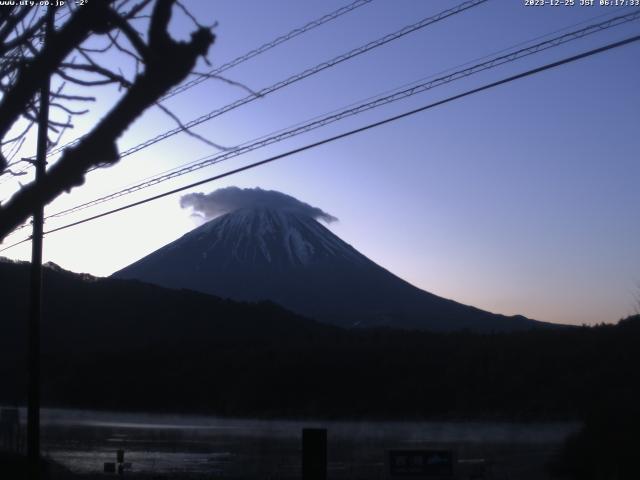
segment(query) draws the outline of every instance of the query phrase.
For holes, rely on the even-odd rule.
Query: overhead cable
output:
[[[456,6],[407,26],[397,31],[370,42],[298,73],[233,102],[194,119],[179,126],[159,134],[125,150],[120,153],[121,158],[128,156],[179,133],[211,120],[239,107],[265,97],[272,93],[348,60],[438,22],[484,3],[489,0],[468,0]],[[72,145],[79,142],[82,137],[52,150],[51,155],[55,154]]]
[[[387,104],[395,102],[489,69],[526,57],[606,29],[614,27],[640,18],[640,10],[586,27],[536,44],[513,52],[498,56],[474,65],[409,87],[375,99],[371,101],[362,103],[316,119],[312,121],[248,142],[222,153],[206,156],[191,162],[180,169],[175,169],[117,191],[67,209],[62,210],[48,216],[47,218],[61,217],[135,192],[244,154],[252,151],[319,128],[335,122]]]
[[[393,122],[483,91],[527,77],[601,53],[639,41],[640,35],[632,37],[597,48],[554,62],[487,84],[421,107],[336,135],[247,165],[150,197],[68,224],[49,230],[45,234],[57,232],[138,206],[217,180],[279,160],[317,147]]]

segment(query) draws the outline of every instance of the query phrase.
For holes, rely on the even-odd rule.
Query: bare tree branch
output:
[[[250,94],[259,97],[263,97],[260,93],[252,89],[246,85],[240,82],[235,81],[223,76],[214,74],[197,72],[191,72],[191,75],[218,80],[233,86],[238,87],[244,90]]]
[[[67,73],[62,70],[55,71],[55,73],[64,79],[72,83],[83,86],[98,86],[111,84],[116,82],[110,79],[96,80],[86,80],[78,78]]]
[[[226,151],[230,149],[228,147],[224,147],[192,131],[191,129],[184,125],[182,121],[170,110],[159,102],[155,102],[155,105],[159,108],[176,122],[183,132],[201,141],[206,144],[215,148],[219,150]]]
[[[110,19],[126,37],[139,54],[142,61],[146,60],[149,53],[148,47],[144,42],[140,34],[122,17],[114,11],[110,11]],[[126,53],[128,53],[136,58],[137,56],[128,50]],[[123,51],[127,50],[121,47],[122,52]],[[112,41],[117,44],[116,40]]]
[[[52,93],[52,98],[57,98],[65,100],[76,101],[94,102],[96,101],[96,97],[90,96],[68,95],[59,93],[54,93],[53,95]]]
[[[133,7],[126,13],[122,16],[126,19],[129,20],[136,18],[141,18],[137,16],[140,12],[150,4],[152,0],[143,0]],[[145,15],[146,18],[150,18],[150,15],[148,16]],[[118,8],[116,10],[118,11],[122,8]]]
[[[50,141],[47,148],[47,152],[48,152],[54,147],[58,145],[63,135],[67,129],[63,128],[59,133],[57,138],[53,141]],[[70,123],[71,119],[71,115],[69,115],[68,118],[67,122]]]
[[[35,24],[30,27],[26,29],[19,35],[13,38],[12,40],[0,45],[0,54],[1,54],[15,48],[34,36],[39,30],[41,30],[45,22],[45,18],[43,15]]]
[[[202,26],[195,17],[183,4],[180,0],[176,0],[176,4],[188,18],[192,21],[195,26],[199,28],[203,28],[203,24]]]
[[[45,46],[31,62],[20,69],[15,83],[11,89],[7,91],[0,104],[0,138],[4,137],[11,126],[19,117],[35,94],[40,86],[40,79],[51,75],[74,48],[85,40],[91,31],[105,27],[105,13],[109,8],[109,0],[98,0],[87,3],[86,8],[79,9],[65,25],[61,30],[53,33],[49,44]],[[0,173],[3,168],[0,164]],[[27,42],[28,47],[31,42]]]
[[[205,57],[215,37],[208,28],[200,28],[193,32],[189,42],[182,42],[172,39],[167,30],[175,0],[156,0],[151,16],[148,39],[145,49],[143,72],[137,75],[122,97],[94,128],[77,142],[63,151],[59,160],[48,169],[41,182],[25,185],[6,203],[0,207],[0,240],[29,217],[35,205],[46,204],[62,193],[84,183],[86,173],[93,168],[118,162],[119,157],[116,141],[143,112],[154,104],[168,91],[183,80],[193,69],[198,58]],[[109,0],[93,0],[87,6],[96,5],[100,7],[77,9],[68,22],[54,36],[51,45],[46,45],[28,68],[30,74],[38,72],[42,75],[50,75],[55,72],[63,77],[69,75],[60,71],[60,65],[73,49],[81,45],[91,32],[106,33],[113,26],[120,29],[122,24],[116,17],[123,18],[109,6]],[[7,92],[0,105],[0,139],[5,134],[8,128],[20,114],[27,115],[28,106],[38,86],[37,80],[26,80],[33,75],[20,75],[13,88]],[[58,121],[57,126],[68,127],[70,122],[63,124]],[[6,105],[11,95],[12,108]],[[102,16],[101,20],[96,19],[99,12]]]
[[[64,78],[71,77],[64,69],[81,71],[99,74],[107,79],[99,81],[97,82],[106,82],[103,84],[114,83],[118,83],[125,87],[131,87],[131,82],[124,77],[96,64],[61,63],[61,69],[56,72],[59,75]],[[69,80],[77,83],[86,82],[81,84],[88,85],[85,80],[74,78],[74,80]],[[110,80],[107,82],[104,80]]]
[[[66,106],[56,102],[51,102],[49,107],[53,107],[58,108],[62,110],[71,115],[83,115],[89,112],[89,110],[88,109],[80,110],[73,110]]]
[[[14,29],[28,14],[30,9],[27,5],[17,11],[16,11],[14,7],[13,13],[9,15],[0,29],[0,42],[5,42],[8,37],[10,36]]]

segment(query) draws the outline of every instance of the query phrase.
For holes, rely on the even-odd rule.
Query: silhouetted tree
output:
[[[214,38],[211,28],[200,26],[190,13],[176,0],[91,0],[80,6],[74,6],[74,2],[67,2],[67,10],[58,12],[57,26],[44,43],[46,17],[54,13],[44,8],[24,6],[12,6],[0,8],[0,91],[2,95],[0,102],[0,175],[17,175],[16,164],[30,159],[13,159],[36,121],[39,104],[38,93],[44,78],[55,78],[60,85],[54,85],[50,98],[53,116],[49,124],[49,148],[55,146],[65,129],[72,126],[72,118],[87,111],[77,108],[78,104],[95,101],[94,96],[69,94],[67,88],[71,84],[88,88],[109,84],[122,86],[123,94],[111,109],[78,141],[64,149],[59,159],[48,169],[42,182],[23,185],[0,209],[0,240],[28,219],[36,205],[48,203],[62,193],[82,184],[86,174],[91,169],[116,163],[120,159],[116,141],[132,123],[140,115],[192,72],[199,57],[205,57]],[[174,40],[167,31],[174,4],[179,7],[198,25],[188,42]],[[107,55],[116,51],[129,58],[135,65],[135,73],[129,79],[120,70],[108,65]],[[104,38],[104,46],[95,47],[95,37]],[[139,25],[147,25],[145,34],[139,30]]]

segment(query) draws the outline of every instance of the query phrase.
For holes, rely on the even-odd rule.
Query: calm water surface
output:
[[[448,448],[455,450],[459,458],[483,458],[502,468],[524,468],[528,457],[531,464],[543,462],[567,436],[579,428],[577,423],[422,422],[353,422],[232,419],[208,416],[131,414],[59,409],[45,409],[42,413],[42,443],[44,453],[76,473],[100,473],[105,462],[115,462],[117,449],[125,449],[125,462],[130,462],[132,471],[142,473],[168,474],[175,473],[213,474],[220,476],[296,477],[300,474],[301,430],[306,427],[328,428],[329,472],[332,477],[364,475],[368,478],[384,478],[386,452],[391,449]]]

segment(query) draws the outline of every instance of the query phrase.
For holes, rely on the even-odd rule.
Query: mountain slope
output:
[[[390,326],[398,328],[449,331],[468,329],[476,331],[509,331],[527,329],[543,324],[520,316],[508,317],[487,312],[430,294],[411,285],[373,262],[336,236],[309,215],[283,208],[252,207],[239,209],[221,216],[197,228],[175,241],[114,274],[114,278],[137,279],[172,288],[186,288],[239,300],[271,300],[293,311],[327,323],[350,327]]]

